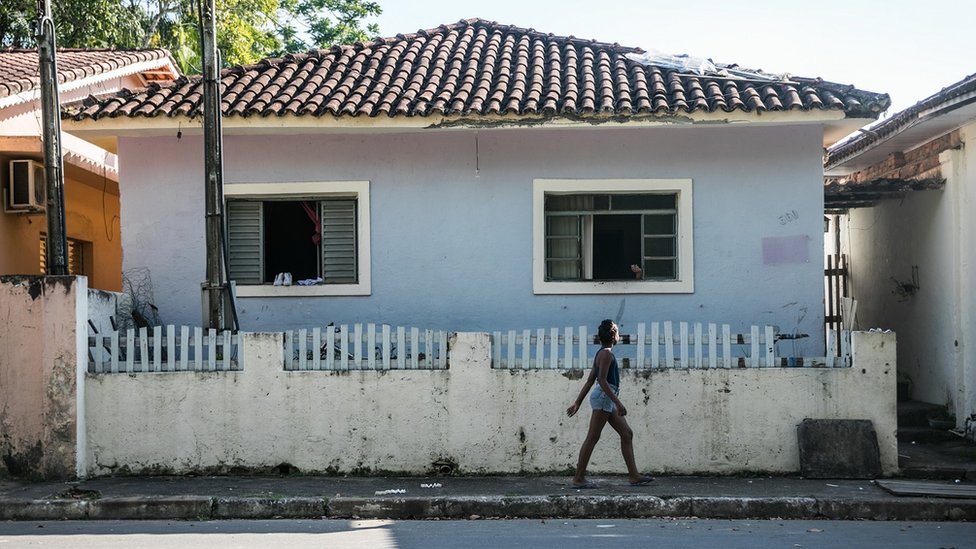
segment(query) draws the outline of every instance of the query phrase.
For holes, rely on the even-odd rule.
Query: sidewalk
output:
[[[599,487],[582,491],[571,486],[569,477],[532,476],[393,478],[364,477],[254,476],[186,477],[131,477],[103,478],[71,483],[58,482],[32,483],[0,480],[0,520],[121,519],[339,518],[462,519],[498,517],[544,518],[549,517],[593,518],[690,517],[733,519],[955,520],[976,521],[976,498],[951,495],[976,488],[972,481],[912,481],[949,490],[949,497],[904,497],[892,495],[876,482],[816,480],[782,477],[663,477],[646,487],[630,487],[625,477],[597,476],[591,478]]]

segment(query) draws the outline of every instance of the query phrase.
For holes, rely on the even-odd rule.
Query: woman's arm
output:
[[[590,390],[596,379],[597,373],[596,368],[591,368],[587,379],[577,398],[571,406],[567,410],[567,415],[570,417],[574,416],[577,412],[583,401],[586,395]]]

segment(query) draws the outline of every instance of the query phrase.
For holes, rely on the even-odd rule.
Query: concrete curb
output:
[[[928,521],[976,521],[976,500],[915,498],[903,500],[853,500],[798,497],[772,497],[768,498],[679,496],[678,497],[636,496],[465,496],[400,498],[312,497],[266,498],[190,496],[109,497],[93,500],[23,500],[0,498],[0,520],[122,520],[177,519],[191,520],[309,518],[414,519],[464,519],[488,517],[533,518],[630,518],[693,517],[716,519],[805,519]]]

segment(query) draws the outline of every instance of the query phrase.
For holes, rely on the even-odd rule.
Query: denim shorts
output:
[[[593,410],[601,410],[610,413],[615,412],[615,405],[609,396],[605,393],[600,385],[596,384],[590,394],[589,401]],[[619,393],[619,388],[611,384],[608,384],[616,397]]]

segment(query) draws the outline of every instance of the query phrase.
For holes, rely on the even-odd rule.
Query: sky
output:
[[[473,17],[564,36],[568,35],[673,54],[685,54],[777,74],[814,77],[892,96],[892,106],[886,114],[890,116],[976,72],[976,0],[824,0],[792,2],[761,0],[615,0],[602,2],[590,0],[489,0],[475,3],[467,0],[378,0],[384,13],[366,22],[378,23],[381,37],[410,33]]]

